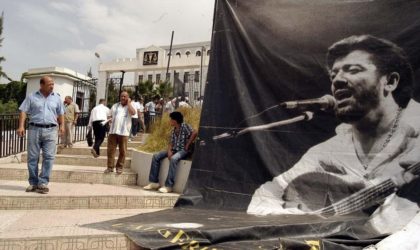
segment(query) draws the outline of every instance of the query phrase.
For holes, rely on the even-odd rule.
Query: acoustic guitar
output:
[[[327,217],[345,215],[361,211],[364,209],[380,204],[391,194],[395,192],[406,183],[399,183],[395,180],[391,178],[385,180],[376,185],[370,185],[366,182],[349,183],[348,181],[338,176],[322,172],[309,172],[301,175],[290,182],[284,193],[283,198],[285,202],[284,208],[294,207],[311,214],[315,214]],[[420,174],[420,162],[408,167],[402,174],[406,173],[410,173],[416,177]]]

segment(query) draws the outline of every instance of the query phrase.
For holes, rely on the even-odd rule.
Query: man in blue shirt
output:
[[[28,157],[29,185],[26,189],[26,192],[32,192],[36,191],[45,194],[49,192],[48,183],[54,160],[56,151],[56,142],[58,137],[57,132],[61,135],[64,133],[64,107],[59,94],[53,92],[54,82],[51,77],[45,76],[40,79],[40,90],[33,93],[27,96],[19,108],[20,112],[19,121],[19,125],[17,132],[19,136],[25,136],[25,121],[28,113],[30,115],[27,142]],[[38,165],[41,148],[43,153],[42,156],[43,157],[41,173],[38,176]]]

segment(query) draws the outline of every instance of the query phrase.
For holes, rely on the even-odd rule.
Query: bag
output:
[[[86,138],[88,146],[92,146],[93,144],[93,140],[92,129],[91,127],[88,131],[87,136],[86,134]]]

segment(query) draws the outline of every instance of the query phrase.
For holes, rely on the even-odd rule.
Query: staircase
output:
[[[132,142],[128,142],[129,152],[123,174],[119,175],[102,173],[106,168],[106,142],[101,148],[101,154],[100,158],[94,158],[90,153],[90,149],[85,142],[75,144],[73,148],[58,149],[49,185],[50,190],[49,194],[29,193],[25,192],[28,182],[28,177],[26,161],[28,156],[24,153],[17,158],[3,159],[0,163],[0,250],[29,249],[139,249],[123,233],[94,229],[82,226],[87,224],[111,220],[164,209],[172,208],[178,196],[177,194],[163,194],[156,192],[145,191],[140,187],[136,185],[138,176],[130,169],[131,161],[130,148],[136,147],[142,143],[138,137]]]

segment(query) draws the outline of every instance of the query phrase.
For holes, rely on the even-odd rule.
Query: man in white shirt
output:
[[[132,102],[132,105],[136,111],[136,112],[132,117],[132,123],[131,134],[129,140],[130,142],[131,138],[132,138],[136,136],[139,129],[139,115],[140,109],[141,107],[139,102],[137,98],[136,97],[134,102]]]
[[[122,91],[120,95],[120,102],[114,104],[111,109],[110,116],[107,118],[110,119],[110,129],[108,139],[107,158],[108,156],[107,168],[103,173],[111,173],[116,167],[116,173],[120,175],[123,171],[123,167],[125,163],[125,159],[127,148],[128,138],[131,132],[131,118],[137,112],[131,104],[131,100],[128,95],[127,91]],[[119,149],[119,157],[115,166],[115,153],[117,145]]]
[[[100,147],[104,140],[106,133],[106,125],[107,117],[110,116],[110,109],[104,105],[106,105],[106,100],[104,99],[100,99],[98,105],[92,109],[90,116],[89,121],[88,127],[93,129],[94,134],[95,138],[95,142],[92,149],[91,150],[92,155],[96,158],[100,156]]]

